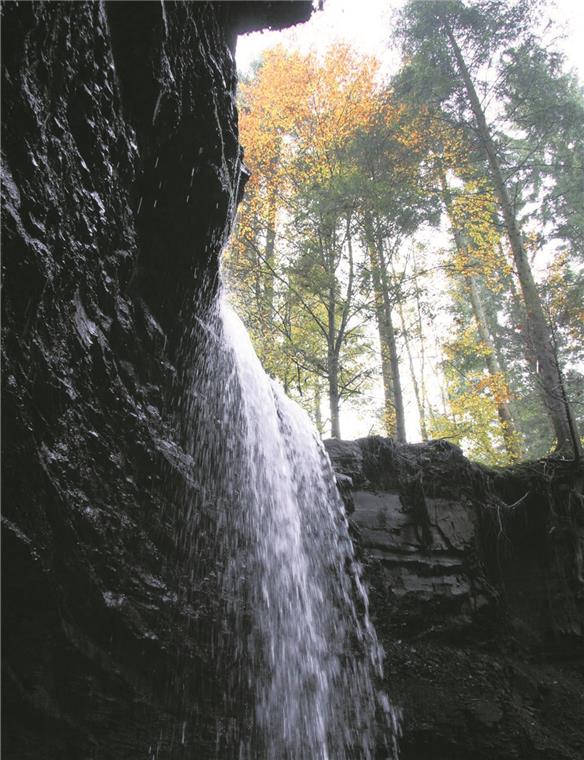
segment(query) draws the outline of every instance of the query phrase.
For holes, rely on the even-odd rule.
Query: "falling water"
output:
[[[264,373],[245,328],[223,296],[197,326],[189,376],[186,436],[197,473],[203,474],[197,484],[197,504],[191,507],[190,530],[185,535],[195,566],[201,551],[201,535],[213,544],[217,555],[215,589],[222,602],[223,623],[213,641],[226,690],[223,716],[218,720],[216,757],[243,760],[356,760],[395,756],[396,716],[378,687],[381,674],[381,651],[368,616],[367,600],[330,462],[309,417]]]

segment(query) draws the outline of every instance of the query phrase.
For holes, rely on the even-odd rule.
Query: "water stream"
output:
[[[223,606],[218,615],[224,619],[212,641],[228,695],[217,729],[216,757],[243,760],[362,760],[395,757],[396,716],[380,688],[382,653],[368,616],[368,602],[349,534],[347,520],[326,452],[308,416],[265,374],[243,325],[224,297],[219,298],[199,326],[189,382],[186,437],[199,478],[197,504],[191,515],[191,531],[183,537],[192,552],[194,565],[201,552],[201,537],[216,548],[217,564],[213,587]],[[212,517],[205,522],[206,509]]]

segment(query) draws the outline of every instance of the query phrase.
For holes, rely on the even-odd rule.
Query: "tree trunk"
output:
[[[399,360],[395,333],[391,317],[391,312],[388,312],[386,307],[386,333],[389,351],[395,404],[396,430],[396,440],[402,442],[406,442],[405,420],[405,416],[399,366]]]
[[[329,279],[328,306],[328,326],[327,367],[330,415],[331,437],[340,439],[340,416],[339,369],[339,363],[337,350],[336,309],[335,276],[331,253],[327,251],[326,256]]]
[[[376,254],[373,245],[369,244],[368,248],[371,265],[371,273],[373,285],[373,292],[376,318],[379,338],[382,374],[384,393],[384,409],[383,420],[386,433],[389,437],[396,438],[396,420],[392,373],[388,346],[389,342],[386,332],[386,321]]]
[[[338,378],[338,360],[335,355],[329,353],[328,362],[328,374],[329,396],[331,427],[331,438],[341,439],[340,422],[340,402]]]
[[[398,312],[406,350],[408,358],[408,361],[414,392],[419,418],[421,436],[423,441],[427,441],[428,437],[426,425],[425,412],[424,406],[421,395],[420,388],[417,378],[411,349],[409,336],[401,303],[398,303]]]
[[[423,326],[422,312],[420,300],[420,293],[418,281],[419,273],[417,267],[417,261],[415,255],[413,257],[413,268],[416,284],[415,292],[416,314],[416,318],[418,329],[420,352],[419,358],[420,360],[420,383],[419,383],[421,398],[421,407],[424,414],[424,427],[422,431],[423,440],[428,440],[426,418],[426,410],[429,409],[431,418],[432,414],[431,408],[427,404],[426,373],[425,340]]]
[[[392,320],[392,307],[389,294],[389,287],[386,264],[384,258],[382,245],[379,241],[378,259],[385,316],[386,336],[390,360],[395,408],[396,426],[396,439],[401,442],[406,442],[405,417],[399,362],[395,332]]]
[[[371,221],[368,222],[366,234],[367,245],[370,261],[376,314],[380,343],[383,381],[385,399],[384,422],[388,436],[402,442],[406,442],[405,418],[397,349],[394,329],[391,314],[392,310],[388,287],[387,274],[380,240],[375,240]]]
[[[556,450],[566,452],[572,450],[577,458],[581,457],[582,449],[574,415],[565,394],[563,380],[553,342],[553,337],[545,316],[539,295],[523,244],[513,209],[502,174],[495,146],[484,113],[461,51],[452,31],[447,27],[446,32],[475,118],[479,135],[486,154],[494,187],[502,213],[528,317],[530,337],[537,359],[540,391],[555,432],[557,444]]]
[[[464,275],[464,281],[470,298],[473,314],[481,342],[486,347],[485,364],[489,375],[493,378],[504,378],[501,368],[498,362],[494,343],[490,333],[482,301],[475,276],[471,273]],[[507,399],[496,398],[497,412],[501,426],[503,439],[506,451],[511,461],[518,461],[521,456],[521,448]],[[465,253],[465,244],[460,231],[456,225],[452,209],[452,199],[444,173],[440,168],[440,177],[443,199],[451,225],[456,248],[460,255]]]

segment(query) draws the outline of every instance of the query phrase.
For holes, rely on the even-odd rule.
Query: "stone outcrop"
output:
[[[394,443],[391,439],[369,438],[351,442],[328,440],[326,446],[336,471],[342,474],[342,487],[369,584],[372,616],[386,652],[387,690],[403,711],[402,760],[514,760],[575,760],[584,754],[584,581],[583,575],[584,511],[582,496],[582,469],[573,463],[553,460],[492,472],[466,461],[459,449],[443,441],[412,445]]]
[[[311,2],[230,3],[95,2],[49,3],[10,2],[2,5],[3,530],[3,755],[7,758],[203,758],[215,756],[214,700],[222,689],[197,630],[212,594],[201,590],[195,602],[179,539],[187,499],[178,499],[168,484],[177,481],[194,488],[171,426],[172,397],[181,377],[177,347],[183,334],[189,333],[215,287],[219,256],[243,182],[235,103],[236,75],[233,54],[236,33],[269,26],[276,28],[309,18]],[[185,704],[199,713],[184,715]]]

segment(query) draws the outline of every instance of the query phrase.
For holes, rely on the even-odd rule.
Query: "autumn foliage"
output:
[[[240,132],[250,176],[225,264],[232,297],[247,324],[266,369],[308,409],[321,433],[341,434],[341,409],[364,410],[372,421],[369,432],[383,432],[403,440],[417,428],[422,436],[444,437],[459,444],[476,459],[499,465],[551,450],[554,432],[560,449],[572,445],[561,414],[570,393],[576,401],[582,395],[582,377],[574,368],[582,333],[582,275],[576,193],[577,185],[548,169],[545,179],[529,168],[527,156],[542,154],[547,162],[564,151],[561,142],[530,142],[540,123],[530,123],[518,82],[533,61],[519,52],[494,84],[494,97],[502,98],[498,113],[520,114],[525,138],[479,109],[473,82],[485,72],[465,62],[482,21],[481,8],[466,20],[462,3],[430,3],[406,3],[399,32],[407,55],[396,77],[384,81],[378,61],[339,43],[321,55],[274,48],[265,53],[253,72],[240,86]],[[555,185],[564,195],[558,205],[568,220],[552,229],[537,206]],[[558,253],[552,256],[536,284],[528,261],[554,244]],[[553,78],[574,98],[573,85],[554,70],[542,71],[539,58],[538,79]],[[503,21],[486,68],[498,65],[498,47],[506,34],[514,37]],[[583,135],[567,124],[572,145],[584,145]],[[571,416],[573,429],[581,406]],[[457,42],[456,25],[465,30]],[[561,363],[567,367],[564,385]]]

